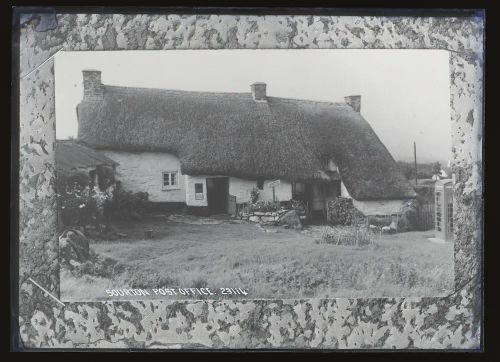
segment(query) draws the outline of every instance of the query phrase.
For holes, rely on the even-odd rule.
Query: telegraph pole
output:
[[[416,142],[414,142],[414,160],[415,176],[415,182],[416,186],[418,184],[417,169],[417,164],[416,147]]]

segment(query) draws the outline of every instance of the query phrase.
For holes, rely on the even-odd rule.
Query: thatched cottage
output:
[[[301,199],[307,201],[311,210],[320,212],[325,209],[327,201],[339,196],[351,197],[356,207],[367,215],[378,214],[391,214],[398,211],[403,201],[416,196],[413,188],[401,173],[396,162],[365,119],[360,114],[360,96],[345,97],[346,103],[339,103],[280,98],[267,95],[265,83],[252,83],[249,93],[218,93],[112,86],[102,84],[100,70],[84,70],[83,74],[84,98],[77,108],[79,139],[118,163],[118,178],[127,190],[148,192],[151,202],[168,203],[180,203],[205,210],[211,213],[226,213],[232,201],[240,204],[249,202],[252,188],[260,189],[260,199],[286,201],[292,199]]]

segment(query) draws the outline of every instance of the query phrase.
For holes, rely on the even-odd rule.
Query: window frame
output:
[[[195,200],[204,200],[205,188],[205,187],[203,182],[198,182],[194,183],[194,190]],[[201,192],[197,192],[196,187],[198,186],[196,185],[201,185]]]
[[[305,194],[306,190],[306,184],[303,182],[292,182],[292,194],[295,194],[300,195]],[[302,191],[298,191],[297,188],[297,184],[301,184]]]
[[[175,170],[177,171],[162,171],[162,176],[161,180],[162,190],[175,190],[180,189],[179,182],[179,171]],[[168,174],[169,185],[165,185],[165,175]],[[175,183],[173,186],[172,183],[172,174],[175,174]]]
[[[321,158],[321,167],[325,170],[329,170],[330,162],[330,157],[323,155]]]

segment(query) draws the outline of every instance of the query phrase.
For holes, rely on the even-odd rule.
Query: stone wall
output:
[[[122,184],[125,190],[133,192],[148,192],[149,196],[149,201],[156,202],[186,202],[186,195],[184,181],[180,169],[180,164],[179,159],[175,156],[170,154],[157,152],[142,152],[138,153],[107,150],[103,152],[106,156],[119,163],[117,167],[117,178]],[[171,172],[178,171],[178,186],[174,189],[165,189],[163,186],[163,172]]]
[[[280,217],[289,210],[279,210],[274,212],[261,212],[257,211],[249,212],[242,212],[237,216],[242,220],[258,223],[267,224],[273,224],[278,221]]]

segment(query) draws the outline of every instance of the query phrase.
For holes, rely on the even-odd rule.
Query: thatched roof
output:
[[[95,150],[82,144],[74,140],[57,140],[55,152],[56,168],[59,170],[83,169],[92,168],[99,166],[110,166],[112,167],[118,165],[118,163]]]
[[[82,101],[77,108],[79,123],[79,138],[92,147],[131,151],[161,151],[174,153],[180,158],[182,174],[222,174],[254,179],[262,178],[269,179],[308,180],[321,168],[321,159],[326,156],[332,158],[339,167],[340,176],[351,196],[359,200],[408,198],[415,195],[411,186],[401,173],[395,161],[369,125],[360,114],[344,103],[334,103],[267,97],[267,102],[255,102],[250,93],[213,93],[110,86],[104,85],[104,99],[100,101]]]

